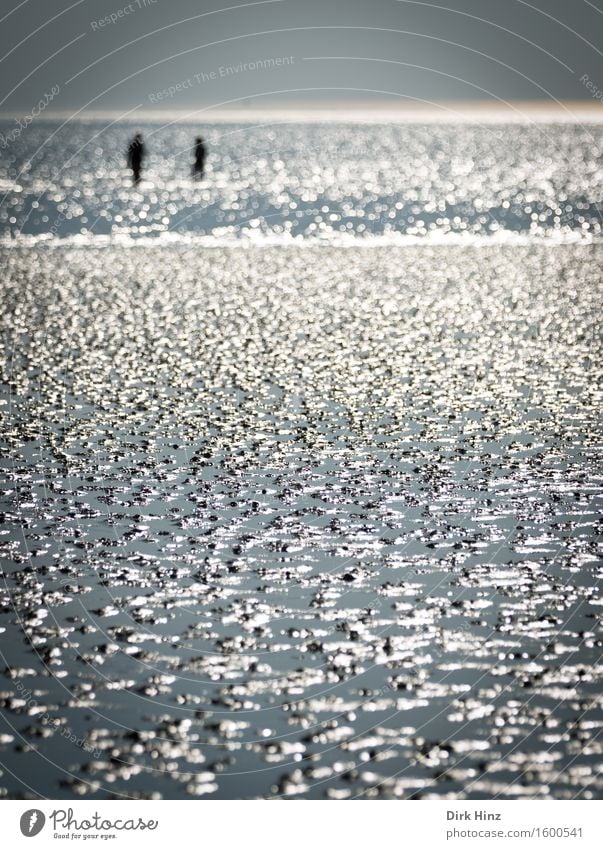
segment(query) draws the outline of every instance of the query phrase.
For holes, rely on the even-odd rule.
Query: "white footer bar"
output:
[[[246,849],[331,849],[376,849],[380,846],[427,849],[443,847],[552,847],[599,849],[603,844],[603,803],[598,801],[517,801],[495,802],[411,801],[378,802],[372,801],[274,803],[270,806],[258,801],[79,801],[4,801],[0,803],[0,844],[8,848],[29,846],[33,849],[71,845],[134,847],[172,849],[178,842],[184,847],[242,846]]]

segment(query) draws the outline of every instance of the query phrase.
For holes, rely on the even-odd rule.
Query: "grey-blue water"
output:
[[[143,128],[150,155],[141,185],[133,187],[124,166],[124,147],[135,127],[119,125],[94,138],[101,125],[92,122],[66,127],[45,143],[51,125],[33,125],[3,153],[3,228],[0,325],[2,517],[0,540],[0,795],[16,798],[601,798],[603,750],[601,547],[601,427],[603,259],[597,204],[601,197],[600,128],[571,126],[216,125],[203,129],[210,144],[206,179],[192,182],[188,144],[197,127]]]
[[[135,237],[173,234],[276,241],[315,238],[332,241],[350,238],[415,236],[528,234],[554,236],[597,236],[601,231],[603,129],[601,125],[547,124],[415,124],[289,123],[284,121],[265,124],[133,124],[90,121],[33,124],[14,139],[15,122],[0,123],[0,234],[21,235],[81,236],[119,234]],[[128,140],[140,128],[149,153],[138,190],[133,193],[124,158]],[[193,138],[201,132],[207,141],[208,156],[205,180],[196,184],[191,178]]]

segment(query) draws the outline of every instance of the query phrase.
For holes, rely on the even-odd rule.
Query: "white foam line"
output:
[[[603,245],[603,237],[586,235],[579,233],[529,234],[503,231],[487,236],[472,234],[435,234],[427,236],[414,236],[403,234],[352,236],[343,235],[330,238],[285,237],[269,235],[251,238],[243,237],[214,236],[205,234],[193,234],[166,233],[153,236],[133,236],[129,234],[98,235],[78,234],[62,237],[53,237],[47,234],[0,238],[0,248],[26,248],[42,245],[49,247],[112,247],[116,248],[159,247],[186,245],[205,248],[235,248],[244,249],[269,247],[290,248],[327,248],[422,247],[488,247],[509,245],[514,246],[552,247],[572,245]]]

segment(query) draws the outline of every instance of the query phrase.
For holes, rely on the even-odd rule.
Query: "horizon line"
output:
[[[603,103],[591,100],[572,100],[553,102],[542,100],[514,100],[506,102],[486,100],[450,100],[437,103],[424,103],[387,99],[360,101],[302,101],[284,104],[276,102],[259,105],[251,104],[214,107],[207,105],[174,108],[142,108],[138,111],[131,111],[125,122],[173,120],[189,123],[208,121],[242,121],[263,119],[336,121],[367,120],[372,121],[379,119],[394,121],[432,120],[439,121],[473,120],[558,121],[588,120],[597,123],[603,120]],[[36,117],[36,122],[68,119],[77,113],[77,121],[88,120],[119,119],[124,113],[121,109],[69,110],[48,110]],[[23,118],[22,111],[0,111],[0,121]]]

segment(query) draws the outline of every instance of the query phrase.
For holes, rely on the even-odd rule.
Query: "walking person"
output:
[[[193,174],[194,179],[202,179],[204,174],[206,153],[205,145],[202,137],[198,136],[195,140]]]
[[[134,186],[140,182],[141,176],[142,163],[146,153],[141,133],[137,132],[128,146],[127,156],[128,162],[128,167],[132,170]]]

